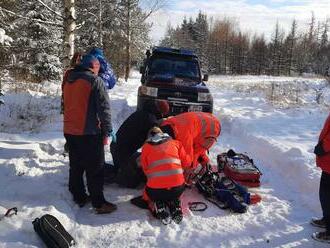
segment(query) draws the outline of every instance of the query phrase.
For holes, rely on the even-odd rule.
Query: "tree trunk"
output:
[[[98,25],[99,47],[102,48],[103,48],[103,32],[102,28],[103,30],[102,19],[102,0],[99,0],[99,6]]]
[[[64,40],[63,38],[64,56],[65,54],[63,65],[64,63],[64,68],[65,67],[69,66],[71,58],[73,57],[74,51],[75,30],[76,26],[75,19],[76,21],[75,12],[75,0],[64,0],[64,22],[63,20],[64,28]]]
[[[126,35],[126,58],[125,65],[125,80],[127,83],[127,81],[129,77],[131,60],[131,10],[130,1],[128,1],[127,4],[127,10]]]

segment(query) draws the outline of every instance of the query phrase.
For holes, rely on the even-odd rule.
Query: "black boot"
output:
[[[182,221],[183,217],[182,209],[181,207],[181,203],[180,199],[175,199],[177,200],[170,201],[168,204],[171,215],[173,221],[178,224]]]

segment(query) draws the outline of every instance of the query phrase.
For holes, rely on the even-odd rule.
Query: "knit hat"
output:
[[[170,108],[168,102],[165,100],[156,100],[155,103],[157,109],[163,116],[168,114],[170,110]]]
[[[95,56],[96,57],[104,57],[104,53],[102,49],[100,48],[94,47],[96,48],[92,48],[89,53],[90,54]]]
[[[97,58],[94,56],[90,54],[87,54],[83,56],[80,63],[80,66],[84,68],[85,69],[90,69],[94,68],[94,63],[97,62],[99,63]]]

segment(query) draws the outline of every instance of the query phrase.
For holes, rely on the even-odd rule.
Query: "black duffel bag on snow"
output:
[[[73,246],[76,244],[75,241],[71,235],[67,232],[63,226],[56,217],[52,216],[53,215],[46,214],[39,218],[36,218],[32,223],[34,227],[34,229],[39,236],[44,242],[48,248],[68,248]]]

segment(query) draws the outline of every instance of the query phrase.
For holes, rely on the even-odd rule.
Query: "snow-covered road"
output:
[[[15,111],[8,106],[14,99],[17,105],[25,105],[24,98],[13,94],[6,94],[7,109],[0,109],[1,130],[0,137],[0,214],[7,208],[17,205],[19,212],[17,216],[3,219],[0,223],[0,247],[42,247],[42,243],[34,232],[31,222],[35,218],[47,213],[52,214],[58,218],[78,242],[78,247],[247,247],[327,247],[311,239],[311,233],[318,230],[309,224],[310,218],[321,214],[318,198],[318,188],[320,172],[315,166],[315,160],[312,150],[317,140],[319,132],[328,113],[314,102],[312,95],[314,91],[307,91],[303,98],[304,102],[296,106],[274,107],[268,100],[265,90],[272,80],[278,83],[297,82],[298,79],[289,78],[249,77],[211,77],[210,87],[214,97],[215,113],[222,122],[222,133],[216,145],[211,151],[211,158],[215,164],[217,154],[232,148],[239,152],[245,152],[253,158],[263,173],[261,187],[255,190],[262,195],[262,203],[251,206],[246,214],[234,214],[216,207],[208,203],[208,208],[204,213],[188,212],[180,225],[172,224],[165,226],[151,216],[147,211],[139,209],[129,203],[129,199],[140,194],[141,190],[121,189],[114,185],[105,185],[106,198],[118,204],[118,210],[111,215],[96,216],[88,206],[81,209],[74,205],[67,189],[68,173],[68,159],[62,156],[63,139],[60,116],[51,112],[51,104],[42,96],[35,94],[32,99],[44,108],[51,116],[50,120],[38,128],[37,132],[27,132],[28,125],[9,117],[9,111],[15,117]],[[118,85],[110,93],[113,109],[113,121],[116,129],[135,108],[137,88],[139,84],[138,75],[134,74],[128,83]],[[193,200],[205,201],[193,188],[184,192],[183,203]],[[299,79],[303,81],[303,87],[323,85],[324,81],[311,79]],[[323,101],[328,102],[325,91]],[[107,159],[111,161],[111,156],[107,153]]]

